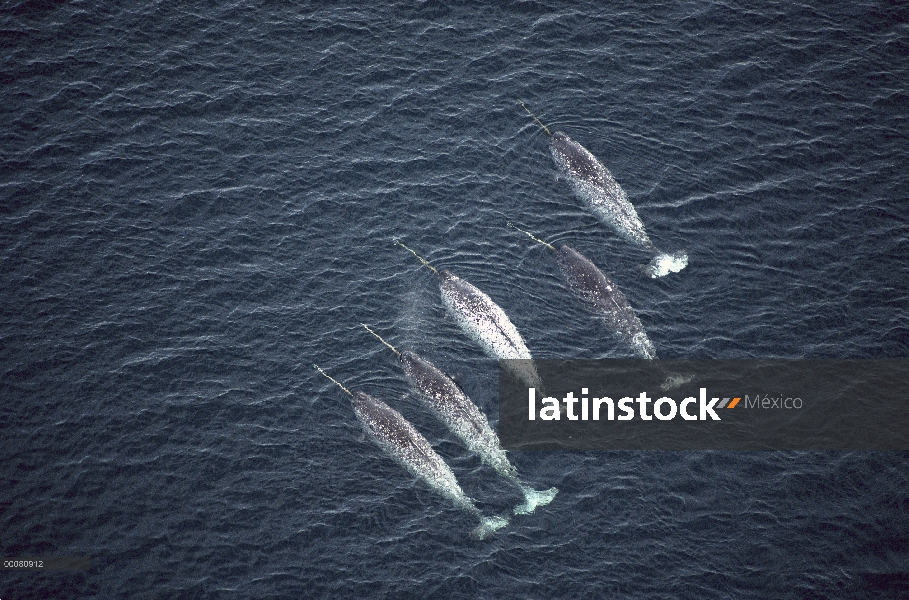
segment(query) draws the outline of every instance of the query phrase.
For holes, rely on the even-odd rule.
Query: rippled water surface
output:
[[[0,140],[0,547],[5,556],[91,556],[88,573],[3,572],[0,597],[786,598],[909,597],[909,456],[905,453],[681,452],[514,452],[509,456],[531,485],[561,489],[554,502],[480,542],[467,536],[477,521],[432,492],[364,438],[346,396],[311,367],[316,362],[348,386],[379,397],[401,411],[432,442],[485,514],[505,514],[521,495],[471,454],[409,395],[394,356],[358,325],[368,322],[396,346],[417,351],[448,372],[496,423],[497,369],[444,311],[434,276],[392,241],[399,238],[436,266],[450,269],[487,293],[508,313],[536,357],[629,357],[629,351],[565,291],[552,252],[505,225],[510,222],[581,251],[616,280],[663,358],[900,358],[909,356],[909,235],[906,133],[909,128],[909,10],[898,3],[749,3],[583,4],[522,2],[487,5],[284,3],[111,3],[12,1],[0,6],[2,92]],[[686,270],[654,280],[640,273],[650,256],[605,228],[573,195],[549,156],[547,135],[521,109],[521,99],[552,129],[564,131],[601,159],[628,194],[658,248],[690,254]]]

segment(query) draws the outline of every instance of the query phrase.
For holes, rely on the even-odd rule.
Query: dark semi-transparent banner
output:
[[[634,450],[766,449],[771,450],[909,450],[909,360],[770,360],[508,360],[499,362],[500,440],[505,449]]]

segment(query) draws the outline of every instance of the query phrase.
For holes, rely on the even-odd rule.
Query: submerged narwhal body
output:
[[[534,365],[531,354],[519,332],[502,309],[487,295],[476,287],[447,270],[438,271],[411,249],[398,241],[396,243],[410,252],[439,277],[441,297],[444,305],[463,331],[481,347],[487,355],[494,359],[508,361],[502,365],[529,387],[535,387],[538,391],[542,390],[542,383]]]
[[[656,358],[655,350],[636,314],[624,295],[608,277],[593,263],[583,255],[563,243],[556,247],[509,223],[508,226],[528,235],[532,239],[556,252],[558,265],[569,289],[577,297],[592,311],[603,318],[616,333],[633,348],[638,356],[648,359]]]
[[[625,296],[603,272],[588,259],[568,246],[561,243],[556,249],[558,265],[571,291],[594,312],[605,319],[609,326],[632,347],[638,356],[648,359],[656,358],[656,352],[641,323]]]
[[[575,192],[603,222],[624,238],[656,254],[648,266],[647,270],[651,277],[660,277],[671,272],[677,272],[687,266],[688,258],[684,252],[669,254],[659,252],[649,238],[644,227],[633,206],[628,200],[627,195],[608,170],[592,153],[562,132],[556,132],[551,135],[550,150],[558,167],[567,177]]]
[[[524,495],[524,503],[514,508],[515,514],[530,514],[536,507],[548,505],[559,491],[555,488],[543,491],[537,491],[524,485],[520,480],[516,468],[509,462],[496,434],[491,427],[485,415],[455,382],[430,362],[411,352],[400,352],[364,324],[365,328],[398,355],[403,370],[413,390],[418,394],[424,405],[440,419],[462,442],[468,450],[478,455],[484,463],[491,467],[500,475],[518,486]]]
[[[435,491],[452,502],[459,508],[479,518],[481,523],[471,534],[480,539],[507,525],[508,521],[501,517],[484,517],[470,498],[465,495],[450,468],[434,450],[429,442],[397,411],[386,404],[362,392],[351,392],[339,383],[319,369],[324,374],[351,396],[353,409],[365,432],[390,456],[412,473],[424,481]]]

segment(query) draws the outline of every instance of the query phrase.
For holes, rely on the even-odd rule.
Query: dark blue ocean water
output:
[[[906,453],[684,452],[513,452],[510,459],[533,486],[560,488],[556,501],[481,542],[467,536],[476,523],[365,441],[346,396],[311,367],[316,362],[339,379],[396,407],[427,436],[486,514],[508,512],[520,495],[466,450],[410,396],[393,356],[358,325],[368,322],[396,345],[418,351],[451,374],[496,423],[496,368],[446,315],[432,274],[396,245],[395,237],[476,285],[504,307],[536,357],[629,357],[628,350],[566,293],[551,253],[504,225],[509,221],[580,250],[609,274],[629,297],[661,358],[904,358],[909,356],[909,158],[909,11],[902,3],[557,3],[343,5],[332,3],[99,3],[13,0],[0,5],[0,436],[0,547],[4,556],[91,556],[90,572],[0,573],[0,598],[341,598],[792,598],[909,596],[909,457]],[[522,110],[519,101],[598,155],[628,194],[658,247],[691,255],[688,269],[653,281],[637,271],[650,258],[597,222],[558,177],[544,134]]]

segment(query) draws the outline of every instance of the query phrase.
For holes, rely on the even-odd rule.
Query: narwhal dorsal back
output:
[[[566,245],[560,245],[557,250],[559,267],[571,291],[579,298],[586,303],[599,315],[604,317],[610,322],[612,327],[629,342],[637,354],[644,358],[654,359],[656,355],[654,348],[633,309],[625,296],[609,278],[591,261]]]
[[[453,382],[432,364],[411,352],[405,350],[400,357],[404,372],[408,377],[421,392],[434,394],[451,393],[459,390]]]
[[[435,491],[448,499],[461,509],[480,518],[480,525],[471,532],[472,536],[482,539],[508,524],[508,519],[501,517],[484,517],[471,498],[465,495],[451,470],[426,439],[399,413],[384,403],[362,392],[349,390],[319,367],[313,366],[350,395],[354,412],[364,428],[384,450],[389,455],[409,471],[423,480]]]
[[[431,363],[412,353],[404,351],[401,356],[402,367],[406,375],[411,381],[414,387],[424,398],[433,410],[441,414],[445,420],[453,419],[470,427],[475,434],[485,436],[487,432],[480,420],[485,420],[479,410],[462,390],[459,385]]]
[[[615,285],[598,267],[585,257],[565,244],[560,244],[557,248],[557,260],[564,277],[572,290],[584,300],[603,310],[626,312],[633,311],[624,295]]]
[[[503,311],[484,293],[467,281],[463,280],[446,270],[440,271],[440,287],[443,295],[463,319],[494,329],[501,339],[510,346],[512,352],[519,354],[526,352],[517,330],[511,331],[514,327]]]
[[[376,440],[399,458],[413,457],[417,456],[431,465],[442,463],[442,459],[436,454],[427,440],[400,413],[381,401],[377,400],[362,392],[354,391],[352,400],[355,412],[364,427]]]
[[[607,181],[607,177],[611,178],[608,171],[596,157],[585,148],[562,132],[555,132],[552,137],[550,143],[550,149],[559,166],[568,173],[583,181],[602,186]]]

